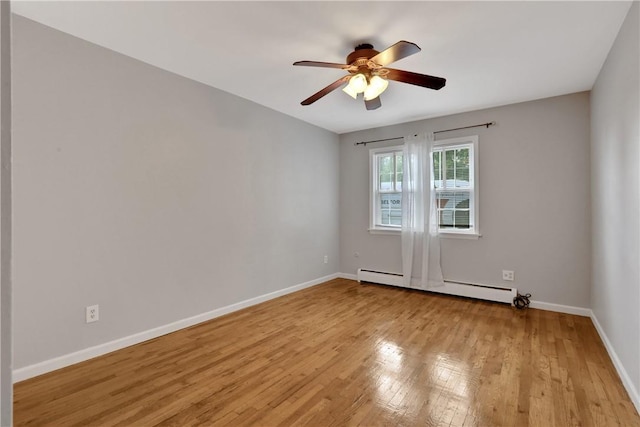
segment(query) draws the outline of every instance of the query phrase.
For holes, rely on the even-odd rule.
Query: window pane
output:
[[[440,228],[452,228],[453,226],[454,219],[453,212],[452,210],[442,210],[439,212],[439,216]]]
[[[380,177],[380,187],[379,187],[381,191],[388,191],[393,190],[393,187],[392,174],[388,173],[389,174],[381,174]]]
[[[452,192],[442,191],[443,192],[438,191],[436,195],[437,203],[437,207],[440,209],[454,209],[456,202],[455,196],[456,198],[456,193]]]
[[[434,173],[435,187],[437,188],[441,188],[442,186],[442,173],[441,162],[442,152],[440,151],[435,151],[433,154],[434,169]]]
[[[386,155],[380,155],[378,158],[379,190],[386,191],[393,190],[393,159],[391,153]]]
[[[455,150],[445,150],[445,182],[444,184],[445,188],[453,187],[455,182],[456,177],[455,172],[456,174],[455,161]]]
[[[456,175],[455,186],[459,188],[462,187],[469,187],[470,184],[469,179],[470,168],[469,165],[469,151],[468,147],[463,149],[457,149],[454,158]]]
[[[392,154],[385,154],[379,156],[379,172],[382,173],[391,173],[393,170],[393,161]]]
[[[470,229],[471,225],[469,220],[470,218],[470,214],[468,210],[452,210],[447,209],[439,211],[440,224],[440,228]]]
[[[401,225],[401,193],[387,193],[380,196],[381,225]]]
[[[456,210],[454,213],[454,223],[455,228],[460,229],[470,229],[469,212],[468,210],[464,211]]]
[[[392,209],[390,213],[390,223],[391,225],[400,226],[402,225],[402,214],[401,209]]]
[[[469,205],[470,193],[466,191],[462,192],[459,192],[455,193],[455,195],[453,199],[454,208],[457,209],[469,209]]]
[[[403,169],[403,158],[402,154],[396,154],[396,171],[401,173]]]

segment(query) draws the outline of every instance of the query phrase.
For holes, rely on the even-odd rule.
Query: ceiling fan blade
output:
[[[380,97],[379,96],[371,100],[365,100],[365,105],[367,110],[374,110],[380,108],[382,104],[381,103]]]
[[[309,105],[313,103],[339,87],[347,81],[352,75],[346,75],[322,89],[313,95],[306,99],[301,102],[302,105]]]
[[[401,82],[438,90],[445,86],[446,82],[445,78],[438,77],[427,75],[401,70],[391,69],[387,68],[388,73],[385,77],[388,79]]]
[[[421,50],[416,44],[405,41],[400,41],[371,58],[370,60],[382,66],[385,66],[399,60],[421,51]]]
[[[330,68],[345,69],[349,69],[351,66],[347,64],[343,64],[323,62],[311,61],[298,61],[293,63],[294,66],[306,66],[315,67]]]

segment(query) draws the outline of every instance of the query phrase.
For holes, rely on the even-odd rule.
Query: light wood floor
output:
[[[520,312],[508,306],[338,279],[241,311],[15,385],[15,425],[93,426],[210,425],[275,425],[504,426],[639,426],[640,421],[589,318],[530,309]]]

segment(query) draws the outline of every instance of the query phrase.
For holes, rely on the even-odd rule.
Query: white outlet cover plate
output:
[[[99,305],[94,305],[90,306],[86,306],[86,323],[90,323],[95,322],[99,320]]]

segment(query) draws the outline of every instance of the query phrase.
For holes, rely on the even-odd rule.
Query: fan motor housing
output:
[[[369,59],[377,55],[379,52],[373,48],[372,44],[361,44],[356,46],[355,50],[347,56],[346,63],[349,64],[353,64],[357,60],[362,58]]]

